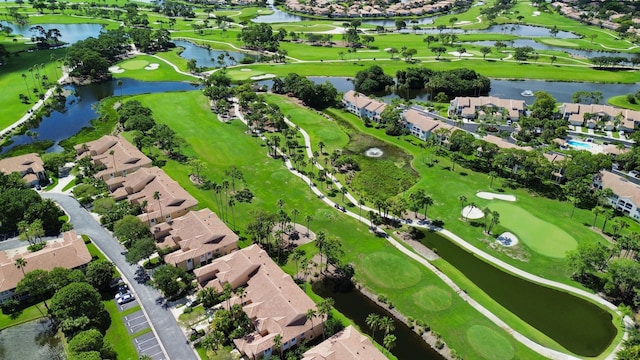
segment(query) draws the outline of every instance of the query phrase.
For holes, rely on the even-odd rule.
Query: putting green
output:
[[[452,302],[452,297],[451,292],[447,291],[435,286],[430,285],[414,293],[413,299],[416,306],[426,311],[435,312],[444,310],[450,307]]]
[[[142,69],[149,64],[149,62],[145,60],[135,59],[127,61],[121,63],[119,66],[124,69],[131,70],[137,70]]]
[[[421,280],[422,276],[420,269],[415,265],[403,257],[382,252],[377,252],[362,258],[363,265],[360,267],[363,273],[373,282],[382,287],[394,289],[403,289],[415,285]]]
[[[514,204],[507,203],[502,201],[492,201],[489,205],[490,209],[496,211],[500,214],[500,223],[513,232],[522,241],[529,247],[536,252],[550,257],[563,258],[566,252],[577,248],[577,242],[571,235],[555,225],[542,220],[538,218]]]
[[[482,358],[492,360],[511,360],[514,356],[514,349],[510,342],[501,335],[486,326],[474,325],[467,330],[467,339],[473,348]]]
[[[541,40],[541,42],[548,45],[566,47],[578,47],[578,44],[568,41],[557,39],[543,39],[545,40]]]
[[[265,73],[266,72],[254,70],[246,68],[242,69],[233,69],[227,70],[227,75],[233,79],[236,80],[246,80],[254,76],[264,75]],[[249,72],[245,70],[250,70]],[[243,71],[242,72],[243,69],[246,71]]]

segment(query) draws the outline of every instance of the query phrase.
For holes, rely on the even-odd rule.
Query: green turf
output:
[[[428,286],[414,293],[413,297],[416,305],[423,310],[432,312],[441,311],[449,308],[452,303],[452,293],[450,289],[446,290],[435,286]]]
[[[135,59],[129,60],[119,63],[120,67],[126,70],[136,70],[143,69],[145,66],[150,65],[148,61],[137,58]]]
[[[132,341],[133,336],[130,336],[122,318],[125,314],[119,312],[117,305],[111,298],[110,300],[102,301],[111,318],[111,323],[105,334],[105,338],[111,344],[118,355],[118,359],[137,359],[138,357],[137,353]]]
[[[35,305],[30,306],[13,314],[0,314],[0,330],[34,320],[43,317],[43,312],[47,312],[43,304],[39,303],[37,306]]]
[[[364,275],[372,282],[378,285],[393,289],[402,289],[416,285],[421,279],[421,272],[418,267],[413,263],[407,262],[405,257],[386,253],[378,252],[363,256],[362,262],[363,266],[362,270]]]
[[[475,325],[468,328],[467,333],[467,337],[472,346],[484,359],[501,360],[509,360],[514,358],[514,350],[510,343],[501,335],[489,328]]]
[[[500,215],[500,222],[513,233],[531,249],[543,255],[558,258],[564,257],[567,251],[577,248],[577,241],[568,233],[560,228],[537,217],[517,205],[498,200],[493,200],[489,205],[490,209],[497,211]]]

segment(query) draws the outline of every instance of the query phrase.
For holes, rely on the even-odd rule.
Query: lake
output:
[[[521,319],[542,332],[575,354],[588,357],[597,356],[605,350],[616,335],[617,330],[612,321],[612,316],[605,310],[590,302],[567,293],[539,285],[508,273],[478,258],[437,233],[424,231],[425,237],[421,242],[438,253],[441,258],[448,262],[462,273],[489,296]]]
[[[103,26],[99,24],[34,24],[22,26],[9,23],[4,21],[0,21],[0,24],[11,27],[13,29],[13,33],[29,38],[30,38],[35,34],[29,29],[33,26],[37,25],[42,26],[45,30],[49,30],[55,28],[59,30],[62,36],[60,40],[63,42],[72,44],[80,40],[83,40],[89,37],[98,37]]]
[[[144,82],[126,78],[121,79],[123,83],[122,87],[117,87],[117,79],[103,83],[80,86],[65,86],[65,88],[73,93],[66,100],[66,108],[62,111],[53,111],[50,115],[43,118],[39,126],[31,131],[36,134],[35,140],[52,140],[58,142],[75,134],[82,128],[89,125],[90,121],[98,117],[95,107],[99,100],[114,95],[132,95],[146,93],[195,90],[200,86],[184,82]],[[27,144],[34,141],[35,138],[25,135],[12,136],[13,143],[2,148],[2,153],[18,145]],[[58,145],[54,145],[49,151],[62,151]]]
[[[0,359],[7,360],[63,360],[65,357],[61,339],[52,334],[50,327],[50,322],[45,320],[36,320],[4,329],[0,333]]]
[[[204,47],[196,45],[190,42],[181,40],[172,40],[176,45],[185,49],[180,55],[183,59],[195,59],[198,66],[202,66],[210,68],[220,67],[221,65],[228,66],[235,65],[241,62],[242,58],[249,57],[256,60],[257,56],[246,53],[234,51],[227,51],[208,49]],[[222,55],[222,63],[220,63],[218,57]]]

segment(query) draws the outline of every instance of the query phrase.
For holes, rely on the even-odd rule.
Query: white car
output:
[[[116,298],[117,303],[120,305],[130,302],[135,300],[135,296],[132,294],[128,292],[126,293],[117,295]]]

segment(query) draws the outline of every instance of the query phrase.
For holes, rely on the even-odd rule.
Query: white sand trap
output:
[[[460,57],[473,57],[474,55],[470,53],[464,53],[460,54],[459,52],[455,51],[447,53],[453,56]]]
[[[511,247],[516,245],[519,241],[517,237],[512,233],[508,232],[504,232],[495,240],[501,245],[507,247]]]
[[[487,192],[479,192],[475,194],[480,198],[490,200],[496,199],[501,200],[507,201],[514,202],[516,201],[516,197],[513,195],[499,194]]]
[[[240,71],[247,72],[253,71],[251,70],[253,69],[243,68],[241,69],[240,70]]]
[[[271,79],[276,77],[276,75],[272,74],[265,74],[263,75],[259,75],[250,77],[251,80],[260,80]]]
[[[532,16],[539,16],[540,14],[540,12],[538,11],[534,11],[532,14]]]
[[[458,21],[460,22],[456,22],[455,25],[462,25],[471,24],[471,21]]]
[[[159,68],[159,64],[157,63],[152,63],[148,65],[143,69],[148,70],[157,70]]]
[[[479,208],[470,206],[466,206],[461,212],[463,217],[469,219],[479,219],[484,217],[484,214]]]
[[[123,69],[118,66],[113,66],[108,68],[108,70],[112,73],[124,73],[125,71],[125,69]]]

